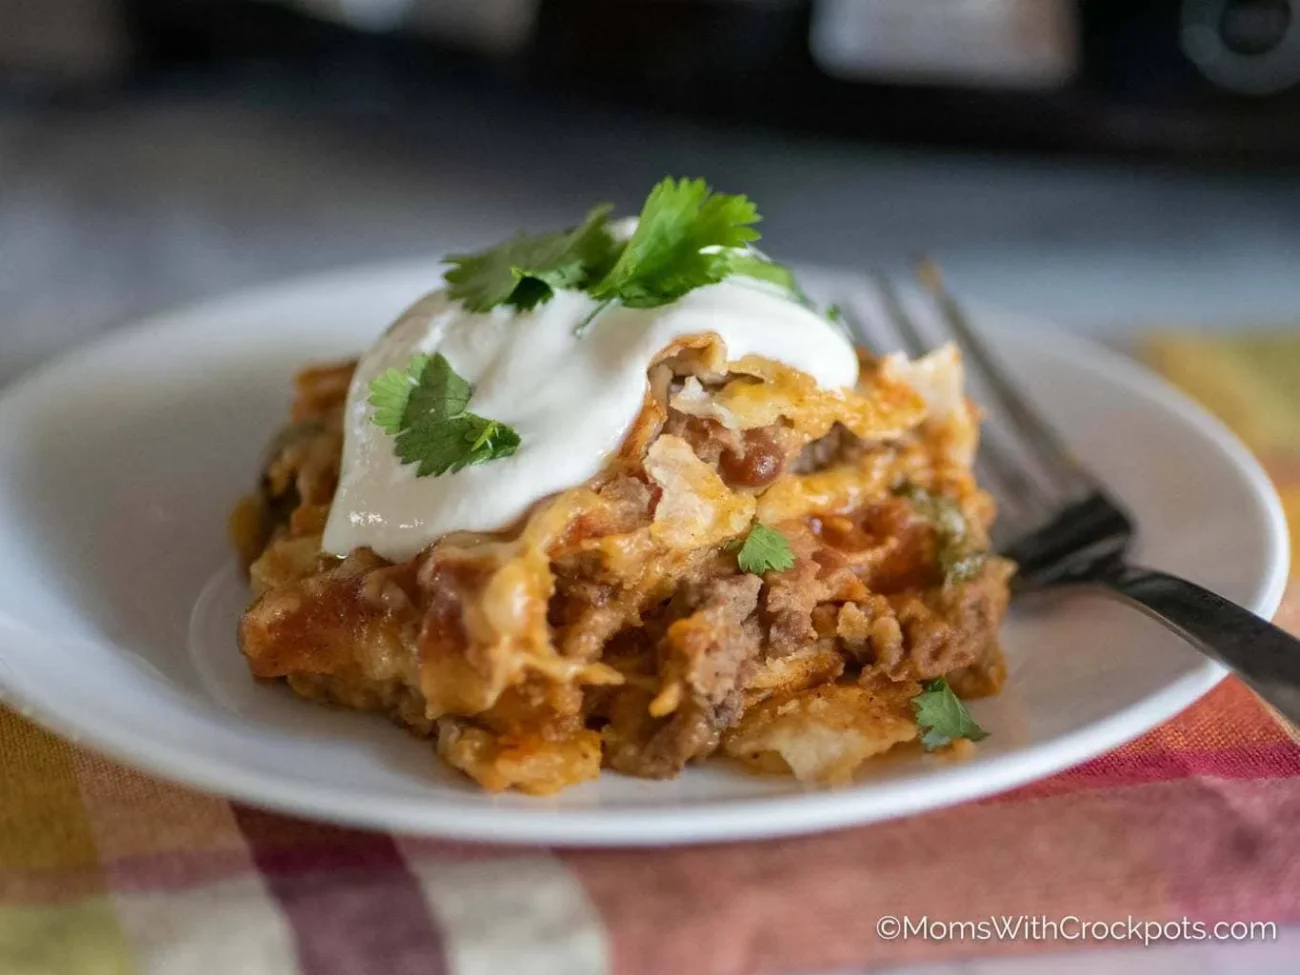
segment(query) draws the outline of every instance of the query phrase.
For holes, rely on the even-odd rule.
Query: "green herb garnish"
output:
[[[783,571],[793,567],[795,560],[788,541],[780,532],[760,523],[755,523],[739,550],[737,558],[738,565],[744,572],[759,575],[770,570]]]
[[[417,476],[436,476],[513,454],[520,444],[519,435],[509,426],[465,411],[473,392],[471,385],[455,372],[443,355],[414,356],[407,370],[389,369],[371,381],[369,402],[374,409],[372,421],[395,438],[395,451],[402,463],[417,464]]]
[[[957,505],[952,499],[909,484],[896,490],[896,494],[911,501],[917,513],[934,527],[937,538],[937,556],[947,584],[969,581],[977,575],[987,560],[987,553],[977,548],[971,537],[970,526]]]
[[[600,303],[574,331],[578,334],[607,306],[616,303],[644,309],[670,303],[693,289],[718,282],[734,274],[774,283],[790,291],[797,300],[809,305],[788,269],[747,246],[760,236],[752,225],[760,220],[756,207],[743,195],[714,194],[703,179],[674,179],[668,176],[653,188],[642,208],[635,231],[627,241],[616,241],[608,228],[609,204],[593,207],[581,225],[558,233],[518,236],[498,246],[474,253],[449,256],[451,267],[444,275],[449,295],[473,312],[485,312],[504,304],[526,311],[553,298],[556,289],[582,289]]]
[[[719,282],[732,272],[730,249],[743,247],[760,236],[752,227],[760,218],[755,205],[742,195],[713,194],[703,179],[675,179],[668,177],[653,188],[641,210],[637,227],[610,272],[590,289],[592,296],[601,301],[617,300],[630,307],[653,307],[669,303],[696,288]]]
[[[604,204],[591,209],[582,224],[565,231],[538,235],[520,235],[498,246],[477,253],[452,255],[446,259],[453,267],[444,274],[450,296],[459,300],[471,311],[484,312],[505,303],[524,311],[550,299],[555,289],[583,287],[597,275],[602,275],[614,264],[618,247],[606,227],[612,205]]]
[[[768,260],[752,251],[734,252],[728,258],[729,273],[741,275],[775,284],[798,296],[802,296],[792,271],[787,266]]]
[[[372,421],[390,435],[396,436],[404,427],[404,417],[411,394],[430,361],[428,356],[416,355],[405,371],[390,367],[369,383],[370,395],[368,402],[373,408]]]
[[[923,691],[911,699],[917,724],[923,731],[921,742],[926,751],[932,751],[948,745],[953,741],[962,737],[977,742],[989,734],[974,721],[965,705],[952,690],[945,679],[941,677],[923,684]]]

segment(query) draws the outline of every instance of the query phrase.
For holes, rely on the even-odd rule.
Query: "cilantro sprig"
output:
[[[444,274],[450,296],[459,299],[470,311],[483,312],[504,303],[526,311],[550,299],[556,288],[584,286],[595,272],[603,272],[612,262],[616,246],[607,226],[612,204],[602,204],[591,209],[582,223],[565,231],[536,235],[519,235],[499,246],[475,253],[450,255],[446,260],[454,266]]]
[[[406,370],[389,369],[371,381],[369,403],[373,408],[372,421],[395,438],[395,452],[403,463],[417,465],[416,476],[437,476],[513,454],[520,444],[519,434],[505,424],[467,412],[466,408],[472,395],[472,386],[454,370],[442,354],[431,356],[418,355],[414,357]]]
[[[785,571],[795,565],[795,559],[788,540],[779,531],[756,521],[739,549],[736,561],[743,572],[761,575],[768,571]]]
[[[737,274],[774,283],[803,298],[790,270],[748,247],[760,235],[752,226],[761,219],[755,206],[746,196],[714,193],[704,180],[665,178],[652,189],[640,212],[636,228],[626,241],[615,240],[608,223],[610,204],[594,207],[579,226],[556,233],[517,236],[498,246],[474,253],[451,255],[447,261],[453,266],[444,274],[449,295],[473,312],[485,312],[503,304],[527,311],[551,299],[556,289],[580,289],[601,303],[591,317],[613,302],[641,309],[670,303],[692,290]]]
[[[923,732],[921,742],[926,751],[932,751],[946,746],[956,739],[963,738],[978,742],[989,734],[975,722],[965,705],[953,691],[944,678],[940,677],[923,684],[923,691],[911,699],[916,721]]]
[[[729,273],[741,275],[775,284],[793,293],[802,299],[803,295],[790,268],[782,264],[770,260],[751,251],[746,252],[734,252],[729,255],[727,263]]]
[[[669,177],[654,187],[643,205],[636,228],[610,271],[590,289],[593,297],[602,301],[616,300],[629,307],[653,307],[669,303],[696,288],[721,281],[731,272],[731,249],[743,247],[761,236],[752,226],[760,220],[756,206],[743,195],[714,194],[703,179],[673,179]]]

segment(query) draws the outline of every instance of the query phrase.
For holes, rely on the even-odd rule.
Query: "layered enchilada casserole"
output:
[[[996,692],[1005,675],[998,640],[1012,566],[987,550],[994,505],[971,476],[978,415],[963,393],[960,355],[948,346],[916,361],[854,347],[835,318],[803,295],[790,272],[754,248],[756,212],[746,197],[712,193],[702,181],[666,179],[652,190],[637,221],[612,221],[604,206],[567,231],[518,237],[485,251],[448,257],[444,284],[403,313],[358,361],[308,366],[296,377],[290,418],[272,441],[255,491],[237,505],[230,524],[253,591],[238,637],[251,672],[310,700],[381,713],[430,741],[432,751],[485,789],[547,794],[610,772],[665,779],[704,759],[829,785],[851,781],[871,758],[894,748],[959,751],[983,735],[962,700]]]

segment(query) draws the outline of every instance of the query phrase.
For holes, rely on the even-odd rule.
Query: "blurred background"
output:
[[[598,198],[632,209],[662,174],[703,175],[723,191],[749,193],[764,211],[765,248],[782,259],[860,268],[901,268],[919,251],[937,255],[966,294],[1044,315],[1122,344],[1136,331],[1166,322],[1209,328],[1284,327],[1300,318],[1300,0],[79,0],[0,0],[0,383],[77,340],[166,305],[312,270],[443,252],[569,221]]]

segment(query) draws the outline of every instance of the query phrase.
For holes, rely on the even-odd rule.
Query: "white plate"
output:
[[[20,711],[66,736],[158,775],[252,803],[348,823],[481,840],[575,844],[653,844],[775,836],[883,819],[1001,791],[1095,756],[1173,715],[1218,682],[1223,672],[1135,611],[1084,596],[1012,615],[1006,633],[1011,678],[1002,696],[973,704],[974,715],[992,733],[972,761],[947,765],[917,754],[883,761],[851,789],[805,791],[789,779],[749,775],[721,762],[692,768],[673,782],[644,781],[611,774],[548,799],[482,793],[437,761],[430,746],[375,717],[312,705],[248,678],[232,637],[246,595],[231,564],[223,527],[232,501],[252,484],[264,442],[285,416],[292,373],[309,360],[354,354],[407,303],[437,281],[437,269],[427,263],[316,278],[165,315],[74,352],[0,395],[0,689]],[[1277,607],[1288,557],[1280,507],[1264,474],[1231,436],[1199,409],[1129,361],[1038,324],[987,312],[979,317],[986,332],[1086,462],[1115,487],[1139,517],[1141,559],[1201,582],[1267,616]]]

